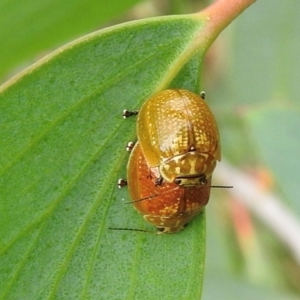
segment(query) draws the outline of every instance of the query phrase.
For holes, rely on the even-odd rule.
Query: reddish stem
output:
[[[248,7],[257,0],[217,0],[212,4],[208,7],[197,14],[201,19],[207,19],[207,22],[205,26],[202,30],[197,41],[197,44],[201,43],[202,44],[205,39],[205,45],[207,49],[216,38],[223,29],[229,24]]]

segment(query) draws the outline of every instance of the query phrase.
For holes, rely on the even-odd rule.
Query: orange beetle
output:
[[[134,206],[137,211],[142,214],[145,220],[157,227],[159,233],[174,233],[183,229],[185,225],[189,223],[193,217],[200,213],[209,200],[211,177],[208,178],[206,184],[189,187],[181,187],[174,183],[170,183],[165,181],[160,185],[155,185],[154,183],[160,175],[149,168],[138,142],[132,150],[127,167],[127,179],[129,191]]]
[[[210,178],[216,165],[216,161],[221,159],[219,131],[214,116],[202,97],[189,91],[180,89],[170,89],[158,93],[147,100],[143,105],[138,113],[137,126],[137,132],[139,143],[148,165],[152,170],[157,169],[160,175],[158,179],[163,179],[168,182],[184,186],[202,185]]]

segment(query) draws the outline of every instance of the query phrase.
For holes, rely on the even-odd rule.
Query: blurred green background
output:
[[[300,48],[299,19],[296,12],[300,9],[300,3],[296,1],[289,2],[268,0],[255,3],[223,32],[207,56],[209,60],[206,69],[205,86],[208,86],[208,93],[214,103],[213,107],[220,125],[224,157],[237,165],[247,174],[260,178],[262,187],[274,192],[286,206],[296,215],[299,224],[300,209],[299,188],[300,176],[298,152],[300,154],[300,135],[299,74],[300,62],[298,55]],[[228,295],[217,290],[214,298],[227,299],[290,299],[289,293],[299,300],[300,282],[300,269],[290,252],[271,230],[263,225],[264,221],[251,214],[246,208],[232,199],[224,200],[224,191],[214,192],[208,210],[208,219],[207,273],[204,291],[204,299],[212,299],[213,287],[219,286],[222,292],[226,291]],[[230,280],[228,274],[234,274],[235,280]]]
[[[223,32],[208,52],[204,68],[202,88],[206,90],[208,100],[218,120],[222,141],[223,157],[242,170],[246,174],[252,175],[259,179],[263,188],[274,192],[290,210],[294,212],[300,223],[300,204],[298,187],[300,182],[299,154],[300,150],[300,131],[299,78],[300,62],[298,58],[300,47],[300,20],[298,16],[300,4],[297,0],[285,1],[266,0],[257,2],[248,9]],[[237,202],[224,190],[213,190],[210,202],[207,209],[207,257],[203,299],[300,299],[300,267],[295,261],[289,250],[258,217],[253,215],[241,202]],[[30,0],[23,3],[13,0],[8,1],[0,0],[1,17],[0,22],[0,81],[3,82],[24,68],[66,42],[103,27],[134,19],[170,14],[193,13],[208,5],[209,1],[191,0],[147,1],[129,0],[104,2],[91,0],[45,1]]]

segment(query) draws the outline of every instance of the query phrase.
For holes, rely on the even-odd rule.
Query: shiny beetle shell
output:
[[[154,168],[158,168],[161,176],[168,182],[175,182],[180,185],[195,185],[200,184],[212,175],[217,160],[221,161],[220,142],[218,128],[214,116],[206,103],[200,96],[189,91],[178,89],[170,89],[158,93],[146,101],[141,108],[138,115],[137,126],[138,139],[144,155],[149,167]]]
[[[211,179],[209,178],[206,185],[202,186],[201,185],[190,187],[181,187],[174,183],[163,182],[161,186],[155,186],[154,183],[158,175],[151,171],[149,168],[138,143],[137,142],[132,151],[129,160],[127,170],[127,177],[129,192],[136,210],[143,215],[144,219],[158,228],[158,233],[174,233],[183,229],[185,225],[189,223],[196,215],[200,213],[209,200]]]

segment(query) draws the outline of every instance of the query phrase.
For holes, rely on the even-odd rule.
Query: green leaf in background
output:
[[[191,16],[176,16],[125,24],[95,33],[64,47],[31,68],[2,88],[0,96],[0,259],[0,299],[165,299],[200,299],[205,247],[205,226],[203,214],[194,220],[186,230],[177,234],[161,236],[137,232],[109,231],[108,227],[152,229],[131,206],[123,204],[122,197],[129,201],[126,189],[121,191],[116,188],[117,178],[125,176],[128,154],[125,150],[126,143],[135,138],[135,118],[124,121],[121,116],[123,108],[136,109],[150,94],[167,87],[187,58],[192,59],[170,85],[198,90],[198,76],[202,56],[188,57],[192,53],[189,48],[203,25],[202,21]]]
[[[290,205],[294,211],[300,216],[299,187],[300,178],[299,165],[295,161],[299,155],[300,147],[299,131],[300,125],[300,107],[292,105],[286,106],[281,106],[273,104],[275,105],[267,105],[264,109],[258,110],[257,109],[247,114],[247,122],[252,133],[252,137],[257,145],[257,150],[262,156],[263,161],[268,165],[269,165],[273,173],[276,174],[276,185],[281,187],[284,192],[284,196],[290,201]]]
[[[278,300],[282,299],[289,300],[295,300],[299,298],[296,294],[291,293],[284,288],[280,278],[283,274],[278,274],[275,265],[279,262],[273,260],[277,258],[275,253],[267,253],[267,247],[262,247],[263,253],[269,257],[263,256],[263,261],[259,261],[257,257],[257,253],[252,253],[255,248],[250,236],[248,240],[249,244],[247,250],[250,250],[251,254],[248,258],[252,259],[250,268],[251,270],[255,269],[254,277],[250,277],[249,271],[245,266],[248,262],[236,246],[237,241],[235,233],[231,230],[229,236],[228,231],[228,224],[231,219],[225,218],[226,210],[226,205],[228,205],[228,200],[224,191],[211,190],[210,204],[206,207],[207,250],[205,262],[205,273],[202,299],[205,300],[217,299],[228,300],[234,299],[247,300],[257,299],[262,300]],[[274,287],[270,277],[277,285]],[[272,274],[268,273],[272,270]],[[266,273],[269,276],[265,277]]]
[[[299,169],[300,135],[299,75],[300,63],[299,57],[300,41],[299,35],[300,21],[298,14],[300,7],[300,1],[285,2],[281,1],[266,0],[258,1],[225,30],[219,46],[215,51],[214,63],[221,62],[209,67],[217,69],[216,75],[209,78],[212,89],[206,91],[214,101],[213,106],[219,125],[224,157],[238,163],[246,170],[255,171],[256,167],[269,170],[274,181],[272,189],[295,215],[300,221],[299,198],[300,167]],[[234,280],[244,278],[259,289],[267,287],[270,294],[269,298],[262,294],[260,297],[241,292],[238,299],[273,299],[273,291],[279,294],[288,293],[280,299],[294,299],[292,292],[299,298],[299,267],[283,243],[267,228],[262,224],[263,220],[252,219],[253,230],[265,262],[259,265],[256,260],[256,273],[247,276],[255,255],[246,257],[238,244],[233,252],[231,247],[235,242],[231,236],[224,238],[228,232],[223,220],[224,212],[228,207],[228,201],[215,197],[212,190],[210,204],[207,210],[207,249],[215,249],[212,254],[209,250],[206,261],[206,270],[214,269],[216,274],[221,272]],[[225,297],[222,288],[217,295],[214,285],[205,280],[203,299],[234,299],[233,294]],[[217,232],[222,240],[217,244],[212,242],[216,237]],[[219,264],[220,269],[216,269],[216,257],[220,257]],[[242,257],[243,262],[232,259],[238,256]],[[210,222],[213,215],[219,222]],[[259,283],[253,279],[265,277]],[[213,203],[219,208],[211,211]],[[232,272],[238,268],[240,272]],[[215,286],[220,279],[216,279]],[[224,280],[224,287],[228,280]]]
[[[33,59],[33,56],[42,51],[49,51],[49,49],[83,34],[96,29],[104,23],[111,20],[111,18],[116,16],[129,8],[134,4],[140,2],[140,0],[124,0],[120,1],[114,0],[106,1],[102,0],[98,1],[84,0],[68,0],[64,1],[54,0],[48,1],[28,0],[24,1],[12,0],[0,0],[0,10],[1,14],[0,21],[0,55],[1,59],[0,64],[0,78],[5,75],[7,71],[28,59]]]
[[[265,287],[256,286],[240,278],[239,278],[234,281],[228,275],[228,273],[223,271],[219,269],[212,269],[207,272],[205,278],[206,288],[203,292],[203,299],[218,299],[227,300],[236,299],[251,300],[255,299],[264,300],[295,300],[300,299],[296,296],[290,295],[286,293],[275,291]]]
[[[210,92],[213,99],[220,99],[218,108],[222,115],[219,119],[224,152],[230,159],[235,160],[239,159],[240,163],[253,165],[254,163],[267,166],[272,172],[276,185],[282,192],[283,200],[286,196],[300,217],[298,190],[300,175],[300,170],[297,164],[297,154],[300,150],[300,136],[298,132],[300,125],[299,110],[299,73],[300,65],[299,54],[300,44],[299,31],[294,29],[300,27],[300,21],[296,12],[300,9],[300,3],[294,0],[292,6],[284,2],[275,2],[271,0],[266,0],[253,6],[232,25],[230,45],[226,52],[229,56],[229,64],[222,85]],[[224,109],[220,109],[223,102]]]

